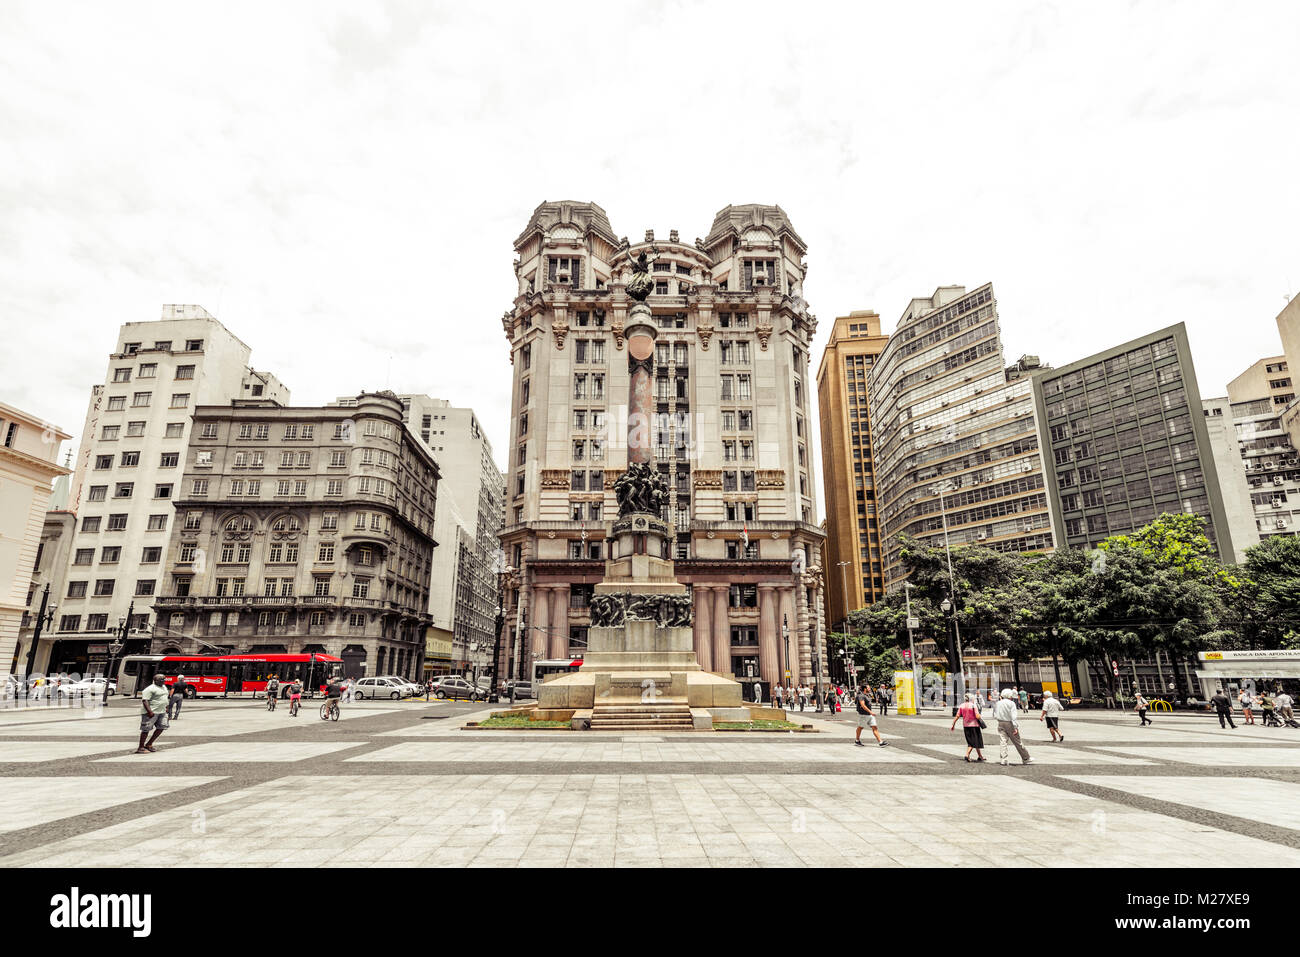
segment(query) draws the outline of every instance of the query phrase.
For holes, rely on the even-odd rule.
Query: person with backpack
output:
[[[1140,726],[1145,726],[1153,724],[1147,717],[1147,712],[1149,708],[1149,702],[1141,692],[1137,690],[1134,709],[1140,719]]]

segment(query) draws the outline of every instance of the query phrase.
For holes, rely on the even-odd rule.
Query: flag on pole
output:
[[[585,520],[581,525],[581,540],[585,543],[588,537]]]
[[[744,547],[747,549],[749,545],[749,538],[747,526],[747,520],[746,520],[743,527],[742,532],[742,538]]]

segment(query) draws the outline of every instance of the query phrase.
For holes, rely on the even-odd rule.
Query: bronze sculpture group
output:
[[[692,601],[690,595],[623,594],[599,594],[592,596],[589,603],[592,627],[618,627],[630,620],[651,620],[664,627],[690,627],[692,620]]]

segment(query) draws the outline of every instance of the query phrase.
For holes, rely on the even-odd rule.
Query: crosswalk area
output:
[[[1282,866],[1300,862],[1300,731],[1256,726],[1222,731],[1210,716],[1165,716],[1145,729],[1127,714],[1076,712],[1062,719],[1065,743],[1053,743],[1034,713],[1021,718],[1022,735],[1033,760],[1024,766],[1013,748],[1001,767],[996,730],[985,730],[986,763],[965,763],[965,739],[946,714],[881,717],[880,729],[889,746],[856,747],[854,715],[792,714],[808,731],[631,733],[465,729],[490,713],[481,706],[419,701],[345,704],[340,722],[320,721],[310,706],[296,719],[259,702],[202,700],[188,704],[151,754],[137,755],[138,703],[116,700],[106,709],[0,709],[0,861],[5,866],[145,866],[165,851],[169,865],[664,866],[920,866],[1000,863],[1027,866],[1218,866],[1237,855]]]

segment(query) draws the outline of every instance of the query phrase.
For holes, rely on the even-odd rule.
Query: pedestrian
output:
[[[800,712],[805,711],[806,699],[806,690],[802,684],[797,688],[797,698]]]
[[[978,705],[978,696],[974,694],[966,694],[964,703],[958,708],[958,713],[950,725],[950,731],[955,729],[957,721],[961,720],[967,748],[963,760],[970,763],[970,754],[973,749],[977,755],[976,763],[985,761],[982,751],[985,746],[982,735],[982,730],[984,723],[980,717]]]
[[[1055,697],[1051,691],[1043,691],[1042,709],[1040,713],[1040,720],[1045,720],[1053,741],[1063,742],[1064,738],[1059,729],[1059,718],[1063,709],[1060,700]]]
[[[891,699],[891,690],[887,686],[882,684],[879,689],[881,712],[883,716],[888,716],[888,709]]]
[[[761,705],[763,699],[761,681],[756,680],[753,685],[754,702]]]
[[[1258,702],[1262,715],[1264,726],[1270,726],[1278,724],[1275,714],[1275,704],[1274,700],[1267,690],[1259,693]]]
[[[1282,690],[1279,690],[1274,699],[1277,712],[1284,722],[1292,722],[1294,719],[1292,708],[1292,698]]]
[[[775,708],[784,710],[783,705],[783,690],[780,684],[773,684],[773,704]]]
[[[834,688],[830,688],[826,694],[826,708],[830,715],[833,717],[837,711],[837,696]]]
[[[166,708],[168,722],[178,719],[189,685],[183,674],[178,674],[176,679],[171,688]]]
[[[1153,723],[1148,719],[1147,714],[1149,707],[1149,702],[1140,691],[1136,691],[1135,710],[1138,714],[1140,718],[1140,726],[1145,726]]]
[[[1016,692],[1009,688],[1003,690],[1001,699],[995,707],[994,716],[997,722],[1000,746],[1000,764],[1007,767],[1009,746],[1014,745],[1021,758],[1024,765],[1032,764],[1032,759],[1021,741],[1016,701],[1017,697]]]
[[[1244,717],[1244,724],[1251,725],[1255,724],[1252,710],[1256,699],[1249,689],[1243,688],[1239,693],[1239,699],[1242,706]]]
[[[1215,694],[1210,698],[1210,703],[1217,714],[1221,729],[1227,728],[1236,729],[1232,716],[1232,706],[1231,701],[1221,688],[1217,688]]]
[[[1019,690],[1020,710],[1027,712],[1029,707],[1029,694],[1027,689],[1021,688]]]
[[[870,728],[879,746],[884,746],[888,743],[883,740],[879,732],[876,718],[870,707],[870,699],[868,693],[868,689],[864,687],[859,693],[856,699],[856,707],[858,715],[858,723],[855,736],[855,745],[865,747],[861,740],[861,733],[864,727]]]
[[[146,687],[141,694],[143,709],[141,719],[139,744],[136,753],[151,753],[157,751],[153,746],[159,736],[168,726],[167,718],[165,713],[168,700],[168,691],[165,685],[165,676],[157,673],[153,679],[153,683]],[[153,730],[153,736],[145,742],[150,730]]]

